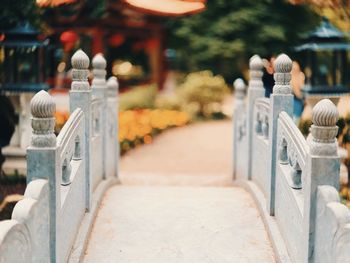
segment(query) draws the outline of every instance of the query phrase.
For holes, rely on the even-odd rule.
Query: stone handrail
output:
[[[104,164],[105,157],[103,153],[105,149],[104,148],[104,143],[103,139],[105,135],[104,132],[105,127],[102,121],[103,116],[103,112],[104,105],[101,98],[93,97],[91,103],[92,128],[91,139],[91,159],[95,161],[91,163],[92,190],[95,190],[98,184],[105,176],[105,162]]]
[[[238,131],[234,133],[233,146],[233,152],[237,152],[241,147],[246,145],[245,141],[246,141],[247,126],[246,121],[246,116],[245,107],[246,107],[244,99],[245,95],[245,85],[243,79],[238,79],[234,82],[235,94],[235,101],[233,113],[234,119],[235,117],[235,122],[233,122],[233,130]],[[233,162],[233,178],[236,178],[236,172],[239,171],[238,174],[242,174],[242,173],[247,165],[247,160],[239,160],[240,155],[233,154],[234,159]],[[242,166],[242,170],[240,167],[238,166]]]
[[[256,181],[265,194],[269,191],[267,177],[260,170],[266,170],[267,168],[269,152],[269,143],[268,139],[269,131],[269,123],[270,101],[266,98],[259,97],[255,99],[253,120],[254,126],[254,131],[252,137],[252,146],[254,150],[251,155],[252,161],[255,161],[255,165],[252,166],[250,177]]]
[[[49,222],[49,184],[47,180],[42,179],[38,179],[30,182],[27,186],[23,199],[18,202],[15,207],[12,214],[12,220],[7,220],[0,222],[0,263],[11,262],[50,262],[50,238],[48,220]]]
[[[302,170],[306,169],[307,154],[309,149],[306,141],[304,137],[301,132],[295,124],[292,118],[285,112],[281,112],[278,120],[279,140],[278,138],[279,146],[279,162],[284,164],[287,160],[288,162],[288,158],[291,154],[295,154],[296,161]]]
[[[290,116],[286,112],[282,111],[279,115],[277,125],[277,152],[275,187],[275,192],[274,215],[287,246],[292,257],[297,259],[296,262],[302,262],[302,260],[298,245],[303,239],[303,217],[304,211],[303,207],[304,203],[304,194],[302,188],[302,177],[306,176],[306,166],[308,147],[305,139]]]
[[[56,197],[55,210],[51,212],[56,215],[56,232],[55,230],[56,242],[51,245],[55,245],[57,258],[63,261],[67,259],[83,218],[85,211],[85,160],[81,153],[85,146],[81,140],[84,136],[84,114],[80,109],[76,109],[71,115],[61,131],[57,138],[57,153],[55,162],[58,167],[56,171]]]
[[[58,166],[62,167],[62,176],[58,179],[62,185],[69,185],[71,182],[71,178],[75,178],[75,176],[72,172],[72,161],[81,162],[86,162],[82,157],[82,152],[84,152],[85,144],[81,141],[84,136],[84,114],[80,109],[76,109],[70,116],[57,138],[57,146],[59,150],[58,156],[62,164]],[[81,166],[80,163],[73,165],[76,166]],[[76,170],[73,171],[76,172]]]
[[[336,125],[338,114],[336,107],[330,100],[322,100],[313,108],[313,123],[310,136],[306,140],[292,120],[293,105],[293,97],[290,86],[292,62],[288,56],[282,54],[275,60],[275,85],[270,98],[264,98],[264,91],[262,81],[262,60],[256,55],[251,58],[250,63],[251,80],[249,81],[247,103],[244,103],[244,96],[238,96],[235,101],[239,106],[239,110],[246,113],[234,112],[234,169],[233,173],[237,183],[241,184],[252,193],[259,207],[275,250],[278,262],[317,262],[324,263],[343,262],[349,258],[350,244],[350,214],[349,209],[340,203],[338,194],[340,161],[337,152],[336,134],[338,129]]]
[[[347,262],[350,257],[350,251],[349,247],[350,237],[350,210],[345,206],[340,203],[339,195],[334,187],[324,185],[317,188],[317,203],[316,222],[317,220],[316,229],[316,233],[319,233],[315,237],[315,258],[314,262]]]
[[[269,130],[269,122],[268,124],[269,119],[270,105],[270,101],[266,98],[257,98],[255,104],[255,130],[257,134],[261,135],[266,139],[268,138]]]
[[[46,91],[41,91],[34,96],[31,103],[33,133],[31,146],[27,150],[27,179],[28,183],[23,200],[16,204],[11,219],[0,222],[0,262],[77,262],[81,260],[96,211],[103,194],[107,187],[117,181],[119,152],[117,137],[117,100],[118,84],[116,78],[111,78],[107,83],[105,79],[105,70],[106,64],[102,55],[98,54],[93,60],[93,72],[95,77],[92,83],[92,90],[87,79],[89,72],[89,58],[82,50],[78,50],[72,57],[72,72],[73,80],[70,95],[70,116],[57,138],[54,133],[55,117],[55,104],[51,96]]]

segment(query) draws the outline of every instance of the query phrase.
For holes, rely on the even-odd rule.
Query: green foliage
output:
[[[175,110],[181,110],[181,107],[179,99],[177,96],[166,96],[158,95],[155,102],[155,107],[160,109]]]
[[[301,119],[298,125],[298,127],[301,132],[306,138],[309,133],[310,129],[310,128],[312,124],[312,120],[310,119]]]
[[[185,79],[184,83],[179,86],[176,92],[179,100],[181,104],[182,109],[190,113],[191,114],[195,114],[201,116],[207,116],[214,112],[220,111],[220,105],[227,94],[228,94],[229,90],[222,76],[214,76],[211,71],[202,71],[188,74]]]
[[[146,86],[140,86],[136,87],[131,90],[121,94],[120,96],[119,107],[120,110],[138,109],[141,108],[153,108],[154,106],[155,100],[157,93],[157,89],[156,85],[150,85]]]
[[[169,20],[169,45],[176,50],[183,69],[191,71],[195,70],[210,69],[216,73],[222,74],[226,78],[233,78],[232,73],[238,73],[247,68],[247,64],[249,57],[256,53],[262,56],[284,52],[291,52],[294,46],[298,44],[303,33],[313,28],[318,23],[318,17],[306,6],[295,6],[280,0],[216,0],[207,2],[207,9],[199,14],[176,20]]]
[[[337,123],[338,128],[338,132],[337,137],[340,144],[343,145],[350,143],[350,115],[349,115],[345,117],[340,117]],[[312,120],[310,119],[302,119],[299,123],[298,127],[302,134],[306,137],[307,137],[310,132],[310,128],[312,124]]]
[[[35,27],[39,27],[40,23],[40,10],[35,3],[35,0],[0,0],[0,30],[6,30],[11,28],[25,21],[27,21]]]

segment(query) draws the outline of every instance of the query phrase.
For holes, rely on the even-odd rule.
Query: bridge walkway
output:
[[[245,190],[232,184],[231,166],[232,150],[232,125],[230,121],[218,121],[216,122],[200,123],[167,131],[154,140],[153,144],[140,147],[126,154],[121,160],[120,177],[121,183],[110,188],[104,197],[93,227],[85,254],[84,262],[106,262],[179,263],[183,262],[196,263],[257,262],[266,263],[275,262],[275,256],[257,208],[253,200]]]

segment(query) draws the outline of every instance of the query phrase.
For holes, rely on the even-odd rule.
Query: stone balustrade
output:
[[[350,210],[339,202],[339,197],[338,193],[340,160],[337,151],[336,137],[338,129],[336,125],[338,114],[336,107],[330,100],[325,99],[319,102],[313,109],[313,123],[309,137],[305,139],[293,121],[292,117],[293,107],[293,97],[290,86],[292,62],[287,55],[282,54],[275,60],[275,85],[270,98],[264,98],[264,91],[261,79],[263,66],[262,61],[257,54],[250,59],[250,77],[247,100],[241,95],[244,85],[240,80],[233,83],[237,92],[234,115],[234,177],[237,183],[242,185],[253,194],[259,207],[277,255],[277,261],[282,262],[315,262],[320,263],[343,262],[350,258]]]
[[[88,81],[89,67],[89,58],[82,50],[78,50],[72,57],[72,73],[73,79],[70,92],[70,116],[57,138],[54,133],[55,117],[55,103],[47,92],[41,91],[34,96],[31,102],[32,123],[33,133],[31,145],[27,150],[27,186],[23,200],[17,202],[12,215],[12,219],[0,222],[0,262],[78,262],[82,257],[87,239],[100,201],[105,190],[117,180],[119,153],[117,135],[117,101],[118,85],[117,80],[113,78],[106,82],[106,61],[100,53],[92,59],[94,77],[91,88]]]
[[[246,98],[244,81],[239,79],[234,82],[236,92],[233,127],[233,175],[236,182],[250,191],[257,203],[276,253],[277,262],[345,263],[350,257],[350,210],[340,203],[338,194],[340,159],[337,152],[337,128],[338,113],[334,104],[326,99],[319,102],[314,108],[310,135],[305,139],[292,120],[293,98],[290,85],[292,62],[287,55],[281,54],[275,61],[275,85],[270,98],[265,98],[262,77],[263,62],[258,55],[253,56],[250,61],[250,79]],[[106,81],[106,61],[100,53],[92,59],[93,77],[91,88],[88,80],[90,59],[81,49],[72,56],[72,73],[73,79],[70,92],[70,116],[57,138],[54,133],[55,117],[55,104],[48,92],[42,91],[34,96],[31,102],[32,124],[33,133],[31,144],[27,151],[27,187],[23,199],[16,204],[11,219],[0,222],[0,262],[81,262],[90,230],[103,194],[108,187],[117,181],[119,152],[117,134],[118,81],[113,77]]]

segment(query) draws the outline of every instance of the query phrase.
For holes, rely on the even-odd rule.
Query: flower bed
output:
[[[55,114],[56,123],[55,124],[55,134],[57,135],[63,127],[64,125],[67,121],[69,117],[69,112],[64,112],[56,111]]]
[[[119,139],[121,154],[123,154],[127,151],[141,144],[148,144],[152,143],[154,136],[158,134],[162,131],[169,128],[183,126],[189,122],[190,120],[188,113],[180,111],[172,110],[148,109],[139,109],[137,110],[128,110],[119,112]],[[69,117],[69,112],[56,112],[55,115],[56,120],[55,133],[58,134]]]
[[[121,154],[123,154],[130,149],[135,147],[141,144],[148,144],[152,143],[154,136],[162,131],[172,127],[178,127],[183,126],[188,123],[190,119],[188,114],[184,112],[172,110],[161,110],[157,109],[153,110],[149,109],[141,109],[137,110],[131,110],[123,111],[119,113],[119,138]]]

